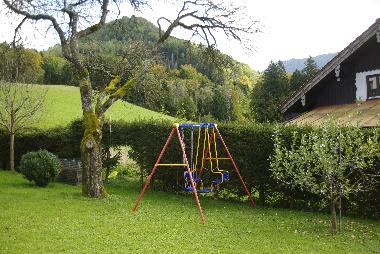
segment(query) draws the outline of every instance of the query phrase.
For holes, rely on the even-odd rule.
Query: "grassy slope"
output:
[[[380,250],[380,222],[344,218],[344,232],[333,237],[329,232],[329,223],[327,215],[287,210],[263,208],[253,209],[244,204],[231,203],[200,197],[206,218],[206,225],[201,225],[193,197],[157,192],[149,192],[145,195],[138,212],[132,214],[131,210],[138,194],[138,185],[134,182],[121,182],[108,185],[107,189],[110,194],[108,198],[99,200],[85,198],[80,195],[80,187],[55,183],[44,189],[32,186],[18,174],[0,171],[0,253],[211,253],[374,253]]]
[[[41,120],[36,126],[42,128],[48,128],[58,126],[65,126],[73,120],[82,116],[79,90],[77,87],[61,86],[45,86],[48,87],[48,92],[43,116]],[[126,121],[133,121],[133,120],[150,118],[159,119],[163,118],[173,120],[174,122],[174,118],[130,104],[119,101],[111,107],[113,121],[122,119]]]

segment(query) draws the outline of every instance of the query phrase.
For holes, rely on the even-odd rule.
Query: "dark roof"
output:
[[[380,18],[378,18],[374,24],[373,24],[365,31],[338,54],[330,61],[318,72],[311,78],[307,81],[296,91],[288,97],[288,99],[283,102],[279,107],[281,113],[285,113],[293,104],[299,100],[301,96],[305,94],[336,68],[340,64],[352,54],[359,48],[367,41],[378,32],[380,32]]]

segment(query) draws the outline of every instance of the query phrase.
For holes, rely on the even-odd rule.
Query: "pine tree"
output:
[[[297,90],[306,82],[306,77],[303,72],[297,69],[293,72],[293,73],[290,79],[290,88],[291,92],[293,92]]]
[[[302,72],[307,80],[314,76],[319,70],[319,69],[314,59],[310,56],[309,57],[305,62],[305,66],[302,70]]]
[[[271,62],[268,67],[263,74],[262,81],[253,88],[251,99],[251,111],[255,120],[259,122],[269,122],[278,121],[281,119],[281,115],[278,110],[279,103],[288,95],[289,91],[289,80],[283,64],[280,60],[279,62],[275,63]]]
[[[319,70],[319,69],[314,59],[310,56],[309,57],[304,63],[305,67],[300,71],[301,70],[296,69],[293,73],[290,80],[290,88],[291,92],[298,90],[303,84],[314,76]]]

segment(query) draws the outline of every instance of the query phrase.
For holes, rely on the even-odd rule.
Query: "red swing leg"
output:
[[[137,201],[134,207],[133,206],[133,211],[136,211],[141,200],[145,193],[146,189],[147,189],[154,174],[157,168],[157,166],[162,158],[164,154],[174,133],[175,129],[173,127],[171,131],[171,132],[163,148],[160,153],[160,154],[153,168],[151,173],[148,178],[144,187],[141,192]]]
[[[250,200],[250,202],[254,208],[256,208],[256,204],[253,199],[251,194],[246,185],[237,167],[235,162],[228,149],[228,148],[225,143],[217,127],[215,127],[215,128],[222,143],[227,153],[227,154],[231,161],[235,170],[237,173],[244,188],[246,193],[248,196]]]
[[[184,163],[186,164],[186,168],[188,173],[190,177],[191,184],[193,189],[194,197],[195,197],[199,212],[202,220],[202,224],[205,224],[205,220],[201,206],[199,200],[194,182],[192,173],[190,170],[186,154],[184,145],[180,135],[180,133],[177,127],[176,128],[176,129],[179,141],[184,157]]]

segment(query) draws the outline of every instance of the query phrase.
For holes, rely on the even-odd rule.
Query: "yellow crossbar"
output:
[[[188,166],[188,164],[156,164],[156,166]]]

